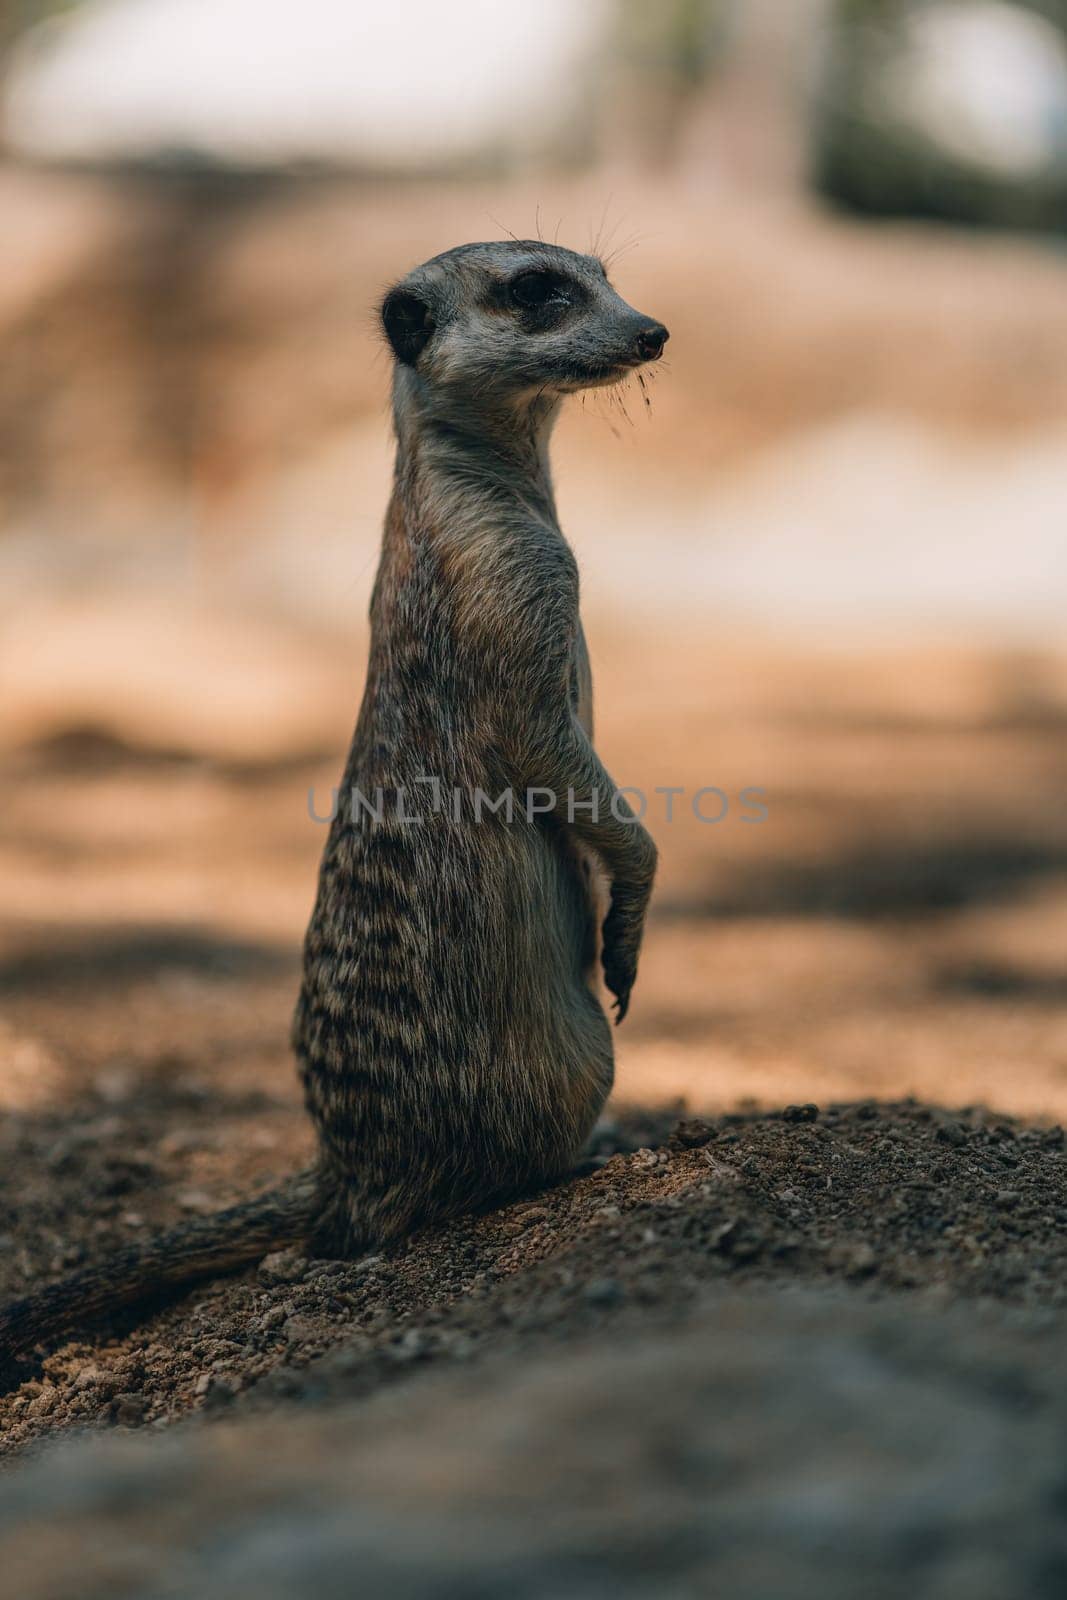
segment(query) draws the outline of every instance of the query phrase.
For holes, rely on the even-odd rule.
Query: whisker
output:
[[[605,261],[605,266],[609,269],[628,252],[638,247],[648,235],[640,232],[635,232],[624,240],[610,252]]]
[[[627,379],[623,379],[609,387],[609,392],[613,404],[617,406],[626,423],[632,428],[634,424],[625,404],[624,396]]]
[[[486,211],[486,215],[493,224],[503,232],[507,234],[514,242],[520,242],[518,235],[505,225],[498,220],[493,214]]]
[[[620,212],[619,216],[611,226],[607,235],[600,247],[605,251],[610,251],[614,239],[619,229],[625,220],[625,213]]]
[[[605,203],[597,232],[596,238],[592,245],[590,253],[595,256],[599,254],[600,243],[610,206],[613,199],[613,192],[609,192],[608,196]]]

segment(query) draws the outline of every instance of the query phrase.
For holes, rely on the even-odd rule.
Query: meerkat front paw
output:
[[[621,1023],[627,1013],[630,996],[636,977],[647,897],[635,897],[613,890],[611,904],[602,929],[602,964],[606,986],[615,998],[616,1023]]]

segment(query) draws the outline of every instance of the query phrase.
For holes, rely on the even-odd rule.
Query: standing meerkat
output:
[[[319,1147],[315,1165],[270,1193],[116,1253],[0,1311],[0,1357],[169,1287],[234,1270],[286,1244],[348,1257],[560,1178],[574,1164],[614,1080],[611,1031],[596,992],[597,952],[620,1022],[629,1004],[657,857],[652,839],[621,798],[592,746],[591,673],[579,616],[578,567],[558,524],[548,462],[548,440],[564,395],[614,382],[662,353],[668,331],[621,300],[598,259],[532,240],[464,245],[425,262],[385,295],[380,318],[392,352],[396,469],[371,607],[371,647],[364,695],[322,861],[292,1039]]]

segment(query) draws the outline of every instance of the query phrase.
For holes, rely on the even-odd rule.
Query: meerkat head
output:
[[[615,382],[643,364],[658,359],[669,336],[664,325],[632,308],[615,292],[599,259],[533,240],[470,244],[435,257],[407,275],[383,298],[381,321],[399,369],[414,372],[423,385],[469,401],[488,399],[495,403],[561,395]]]

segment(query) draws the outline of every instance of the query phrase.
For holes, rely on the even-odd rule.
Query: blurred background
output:
[[[373,315],[383,288],[423,258],[460,242],[517,233],[605,253],[622,294],[671,327],[669,354],[649,386],[570,404],[554,456],[563,524],[580,554],[603,756],[620,783],[721,788],[732,804],[718,825],[650,809],[663,867],[634,1008],[618,1039],[620,1097],[711,1106],[902,1095],[1067,1116],[1067,254],[1067,7],[1058,0],[699,0],[353,5],[346,0],[7,0],[0,21],[0,751],[0,1105],[29,1117],[62,1104],[158,1104],[161,1137],[182,1095],[213,1106],[219,1136],[188,1155],[193,1198],[287,1166],[306,1137],[285,1040],[322,837],[306,801],[335,782],[362,690],[367,607],[390,471],[388,367]],[[767,822],[745,825],[737,798],[745,786],[765,790]]]

